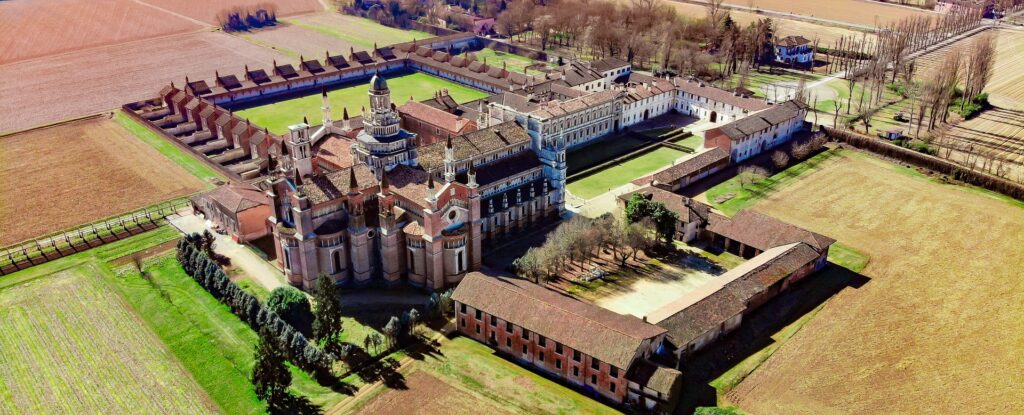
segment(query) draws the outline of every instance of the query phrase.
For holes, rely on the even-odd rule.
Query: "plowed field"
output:
[[[0,199],[0,245],[5,245],[80,224],[90,222],[201,190],[205,184],[113,121],[100,117],[33,130],[0,138],[0,180],[3,184]]]
[[[141,0],[147,3],[172,12],[181,14],[213,25],[217,25],[216,16],[218,12],[238,6],[244,7],[257,5],[261,3],[271,3],[277,6],[277,16],[280,17],[323,10],[323,6],[316,0]]]

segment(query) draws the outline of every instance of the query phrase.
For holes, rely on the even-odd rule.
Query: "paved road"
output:
[[[232,265],[241,269],[246,275],[266,288],[268,291],[286,285],[286,280],[282,272],[245,246],[234,241],[228,236],[213,232],[216,239],[214,251],[229,258]],[[205,220],[193,214],[182,214],[182,215],[169,217],[168,220],[175,228],[184,233],[202,232],[209,228]]]

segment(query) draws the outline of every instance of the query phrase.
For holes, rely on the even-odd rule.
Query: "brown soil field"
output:
[[[744,7],[751,7],[764,10],[769,10],[869,26],[874,26],[899,20],[906,17],[923,15],[930,13],[926,11],[860,0],[726,0],[726,3]]]
[[[78,116],[116,108],[125,103],[155,97],[161,87],[172,80],[182,86],[184,78],[213,80],[214,72],[240,74],[244,66],[270,68],[273,59],[287,59],[283,55],[226,34],[215,32],[199,32],[151,39],[68,53],[56,59],[26,61],[0,66],[0,121],[0,133],[14,131]]]
[[[1004,177],[1019,182],[1024,182],[1024,111],[1010,110],[998,108],[993,108],[983,112],[970,120],[965,121],[947,131],[947,137],[953,139],[948,146],[953,149],[949,158],[963,164],[969,163],[968,158],[975,159],[980,155],[1003,161],[1006,171]],[[995,175],[998,165],[992,165],[989,172]],[[981,164],[980,160],[975,162]]]
[[[277,16],[280,17],[323,10],[322,4],[317,0],[140,0],[151,5],[215,25],[217,24],[216,16],[220,11],[239,6],[243,7],[256,5],[262,3],[271,3],[277,5]]]
[[[784,220],[828,235],[849,246],[870,255],[871,261],[863,273],[870,280],[858,287],[839,291],[801,330],[725,397],[731,403],[756,414],[978,413],[1024,413],[1024,377],[1019,376],[1024,369],[1024,280],[1020,272],[1024,263],[1024,204],[975,189],[945,184],[871,156],[847,151],[839,158],[773,194],[753,208]]]
[[[296,61],[301,55],[307,59],[312,58],[323,60],[326,51],[330,51],[332,55],[343,53],[347,55],[352,47],[361,50],[365,48],[334,37],[302,27],[285,23],[279,27],[237,34],[236,35],[252,43],[267,47],[288,55]]]
[[[997,107],[1018,110],[1024,110],[1024,70],[1020,70],[1024,64],[1024,31],[1010,30],[997,30],[997,51],[995,65],[992,78],[984,91],[990,92],[990,102]],[[942,62],[950,52],[958,48],[966,52],[974,41],[976,35],[959,41],[931,53],[922,56],[917,59],[918,64],[916,72],[918,78],[929,76],[930,72]]]
[[[494,415],[512,414],[487,401],[480,399],[467,392],[460,390],[437,378],[421,371],[417,371],[406,378],[406,389],[390,389],[356,412],[361,415],[380,414],[400,414],[405,415],[426,414],[466,414],[470,413]]]
[[[0,138],[0,181],[4,182],[0,204],[0,245],[6,245],[73,226],[97,220],[180,196],[186,195],[205,188],[206,184],[183,169],[112,120],[101,116],[28,131]]]
[[[852,30],[844,28],[793,20],[772,17],[774,23],[779,36],[800,35],[812,40],[816,37],[820,40],[820,46],[827,46],[841,37],[853,35],[862,36],[862,32]],[[671,1],[665,3],[671,5],[681,15],[697,18],[706,16],[706,8],[700,5]],[[745,26],[753,22],[770,16],[765,16],[754,13],[737,11],[730,11],[730,17],[739,24]]]
[[[0,65],[16,61],[93,47],[197,30],[203,26],[190,21],[139,3],[126,0],[51,0],[45,1],[15,0],[0,2]]]

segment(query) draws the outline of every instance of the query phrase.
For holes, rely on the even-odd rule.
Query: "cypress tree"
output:
[[[313,311],[314,316],[313,329],[314,339],[321,340],[327,339],[341,333],[343,329],[342,324],[342,317],[339,299],[340,299],[340,293],[333,279],[322,273],[318,278],[313,293],[314,306]]]
[[[260,340],[255,349],[255,364],[252,375],[252,380],[258,397],[268,404],[269,408],[276,408],[286,394],[288,387],[291,383],[291,375],[285,363],[286,357],[281,344],[269,329],[262,329],[260,333]]]

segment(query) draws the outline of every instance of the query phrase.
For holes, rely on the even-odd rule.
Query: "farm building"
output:
[[[786,36],[775,43],[775,60],[778,62],[793,65],[809,65],[813,63],[814,56],[811,41],[801,36]]]
[[[657,364],[652,361],[661,350],[666,330],[630,315],[622,315],[572,298],[525,280],[487,275],[474,272],[466,276],[452,295],[455,305],[458,331],[464,335],[489,345],[508,357],[563,380],[594,396],[616,403],[668,412],[679,394],[681,372]]]
[[[740,162],[788,141],[798,132],[803,130],[805,118],[808,106],[802,102],[791,100],[771,107],[767,109],[718,127],[706,131],[704,147],[708,148],[719,147],[730,153],[732,162]]]
[[[653,177],[653,185],[670,191],[676,191],[685,187],[692,183],[716,173],[730,164],[728,151],[720,148],[712,148],[657,173]]]
[[[192,205],[194,210],[200,213],[218,229],[225,230],[236,242],[248,242],[269,235],[269,229],[266,223],[266,219],[270,214],[270,200],[261,190],[254,186],[246,184],[229,184],[199,195],[192,198]]]

